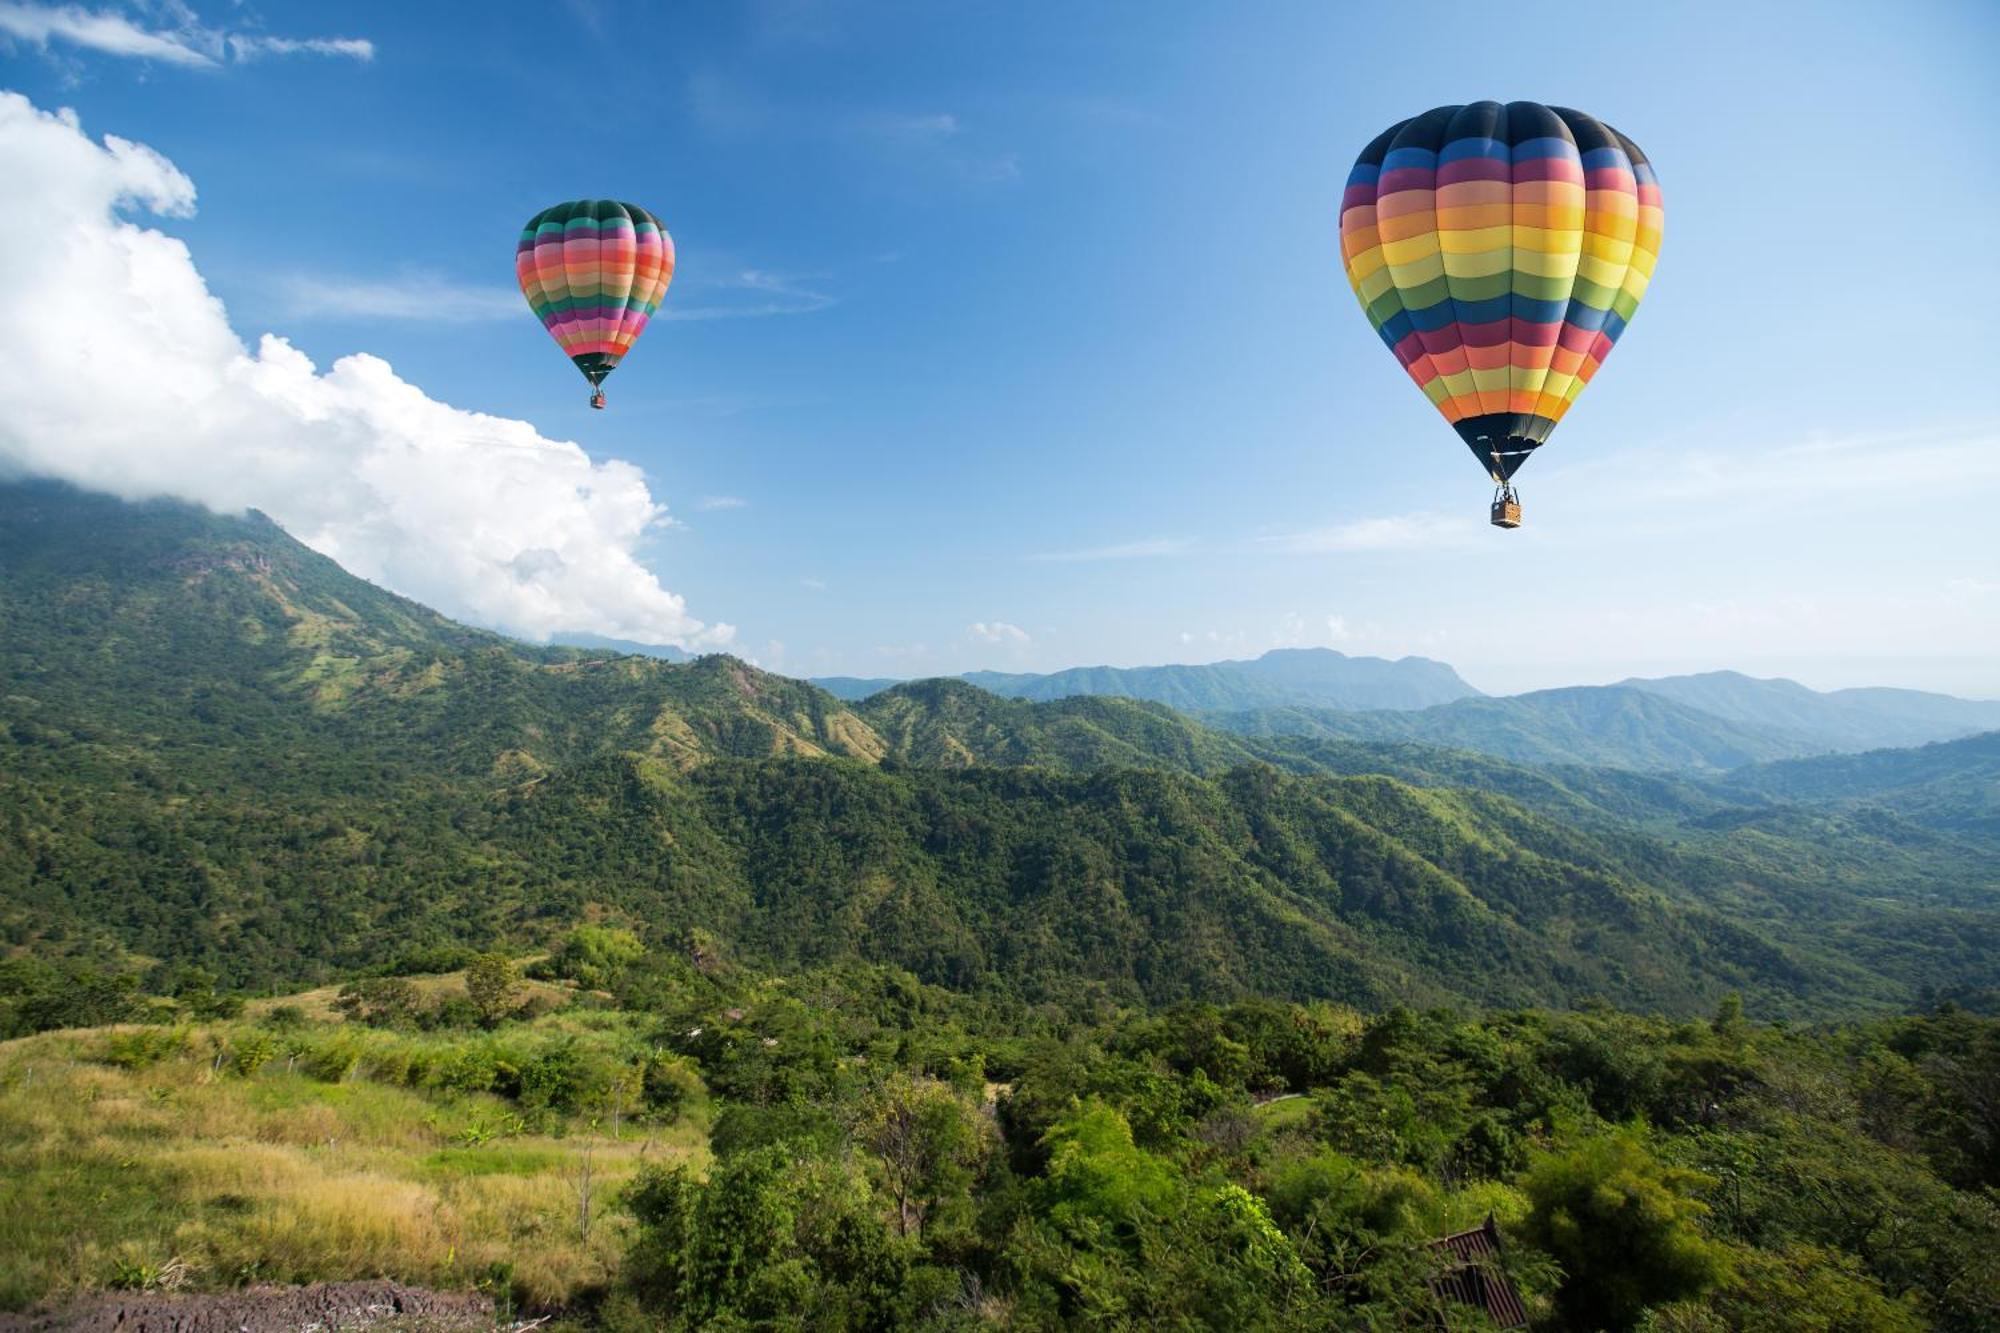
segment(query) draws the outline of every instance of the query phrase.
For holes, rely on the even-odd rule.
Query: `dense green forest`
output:
[[[1594,713],[1553,719],[1537,761],[1263,718],[1216,729],[1160,704],[1113,697],[1006,699],[961,680],[902,683],[854,703],[720,655],[682,663],[593,649],[533,647],[462,626],[350,576],[262,519],[0,484],[0,1040],[0,1304],[16,1307],[106,1285],[158,1289],[391,1274],[605,1327],[1484,1327],[1434,1241],[1494,1219],[1508,1286],[1548,1328],[1993,1328],[2000,1227],[2000,781],[1992,738],[1731,768],[1746,728],[1645,691],[1597,691],[1577,708],[1620,702],[1625,754],[1658,752],[1659,765],[1585,766]]]
[[[1484,1229],[1499,1245],[1475,1260],[1484,1289],[1509,1292],[1537,1327],[1572,1330],[1984,1330],[2000,1319],[2000,1025],[1957,1008],[1822,1027],[1760,1024],[1729,996],[1704,1020],[1647,1019],[1607,1008],[1360,1011],[1328,1002],[1083,1006],[968,997],[887,966],[850,964],[773,976],[731,963],[700,935],[660,940],[605,924],[575,928],[535,967],[532,993],[502,955],[474,956],[460,978],[388,976],[349,984],[332,1001],[260,1003],[248,1014],[199,985],[131,1011],[141,1024],[24,1038],[0,1049],[0,1308],[109,1285],[134,1296],[370,1275],[489,1292],[503,1308],[577,1329],[1491,1328],[1494,1305],[1463,1303],[1465,1269],[1438,1240]]]

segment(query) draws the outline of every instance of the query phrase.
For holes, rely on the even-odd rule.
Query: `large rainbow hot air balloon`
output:
[[[552,206],[531,218],[520,235],[516,258],[518,283],[535,314],[593,387],[592,407],[603,408],[602,380],[615,368],[657,310],[674,273],[673,240],[654,214],[636,205],[609,200],[578,200]]]
[[[1436,108],[1390,127],[1363,150],[1348,179],[1341,210],[1342,255],[1347,275],[1372,325],[1422,391],[1457,431],[1497,484],[1491,519],[1498,526],[1518,527],[1521,512],[1510,478],[1543,442],[1609,353],[1647,289],[1662,238],[1663,212],[1658,180],[1639,146],[1614,129],[1581,112],[1529,102],[1487,102]]]

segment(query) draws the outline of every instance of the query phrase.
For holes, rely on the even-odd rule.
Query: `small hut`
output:
[[[1522,1299],[1501,1266],[1500,1238],[1494,1218],[1490,1213],[1480,1227],[1430,1242],[1442,1263],[1442,1270],[1430,1283],[1438,1296],[1483,1310],[1497,1328],[1504,1329],[1528,1328],[1529,1320]]]

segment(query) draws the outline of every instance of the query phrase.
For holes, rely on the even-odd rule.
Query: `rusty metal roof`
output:
[[[1447,1258],[1445,1270],[1431,1281],[1432,1289],[1443,1297],[1483,1310],[1500,1329],[1526,1328],[1530,1322],[1524,1304],[1500,1264],[1499,1233],[1491,1213],[1480,1227],[1431,1242],[1431,1248]]]

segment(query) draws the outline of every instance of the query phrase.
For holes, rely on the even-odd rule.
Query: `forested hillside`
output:
[[[1355,1002],[1571,1003],[1590,997],[1686,1013],[1738,989],[1772,1012],[1842,1012],[1896,1004],[1926,985],[1972,997],[2000,984],[1992,861],[1973,843],[1872,808],[1792,808],[1743,790],[1589,769],[1528,769],[1442,750],[1217,733],[1159,705],[1099,697],[1034,704],[939,680],[895,687],[856,706],[722,656],[684,664],[572,649],[536,649],[461,627],[348,576],[259,518],[224,518],[173,505],[124,506],[53,486],[7,487],[0,655],[6,726],[0,733],[0,916],[11,947],[118,968],[198,964],[239,986],[317,979],[425,948],[532,941],[601,910],[711,937],[760,965],[801,966],[857,957],[896,962],[928,981],[991,994],[1162,1001],[1258,994]]]
[[[1499,698],[1477,698],[1411,712],[1286,709],[1213,714],[1206,719],[1222,730],[1249,735],[1315,735],[1377,741],[1398,740],[1475,750],[1522,764],[1574,763],[1712,773],[1759,761],[1821,753],[1830,747],[1806,735],[1755,722],[1728,720],[1650,692],[1626,687],[1572,687]]]

